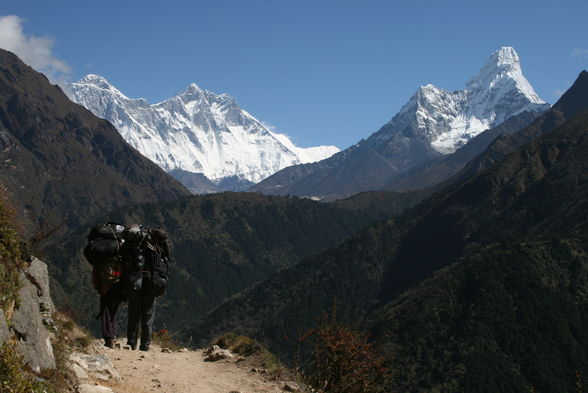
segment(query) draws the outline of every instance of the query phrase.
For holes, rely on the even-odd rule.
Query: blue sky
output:
[[[332,143],[343,149],[370,135],[391,118],[420,86],[429,83],[448,90],[462,89],[469,78],[477,72],[492,52],[502,46],[513,46],[520,55],[524,74],[544,100],[553,103],[588,65],[588,0],[538,1],[325,1],[287,0],[165,1],[105,0],[98,2],[59,0],[52,1],[0,0],[0,16],[18,16],[0,30],[0,47],[6,47],[16,39],[47,74],[74,81],[89,73],[101,74],[129,97],[143,97],[154,103],[170,97],[193,82],[210,91],[232,94],[243,109],[289,136],[301,147]]]

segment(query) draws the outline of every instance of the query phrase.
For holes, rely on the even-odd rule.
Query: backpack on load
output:
[[[123,242],[122,237],[123,226],[115,223],[109,222],[109,223],[93,227],[88,236],[88,243],[84,249],[83,253],[87,260],[93,267],[92,275],[93,285],[100,295],[105,295],[115,283],[119,281],[122,271],[122,267],[120,257],[120,250]]]
[[[123,273],[121,279],[123,293],[128,299],[136,296],[139,292],[151,295],[155,297],[162,296],[165,292],[167,287],[169,258],[169,245],[167,239],[167,233],[160,229],[146,230],[140,225],[135,224],[125,228],[123,233],[124,245],[121,251],[121,256],[123,264]]]
[[[167,233],[161,229],[151,229],[144,246],[145,252],[145,270],[149,272],[151,280],[149,290],[154,297],[158,297],[164,295],[167,288],[170,257],[170,250]]]
[[[145,260],[143,250],[144,244],[148,236],[148,231],[144,229],[142,225],[133,224],[125,228],[122,234],[125,244],[123,252],[124,270],[132,272],[140,272],[144,270]]]
[[[121,277],[121,288],[124,296],[129,299],[135,296],[141,292],[143,283],[143,273],[145,265],[145,258],[143,248],[147,236],[147,232],[142,225],[134,224],[125,228],[122,234],[124,240],[124,244],[121,250],[121,258],[123,266],[123,273]]]

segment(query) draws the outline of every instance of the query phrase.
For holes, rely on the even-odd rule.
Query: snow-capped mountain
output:
[[[411,126],[417,136],[429,142],[432,148],[442,154],[452,153],[481,132],[501,123],[510,117],[525,111],[537,112],[545,110],[549,107],[537,94],[522,73],[519,56],[512,47],[503,47],[493,53],[479,72],[467,82],[465,90],[449,92],[429,84],[420,88],[400,111],[389,123],[386,132],[380,132],[374,135],[378,145],[389,140],[395,134],[388,129],[399,130]]]
[[[65,90],[72,100],[84,106],[98,116],[107,119],[115,126],[126,141],[169,173],[175,169],[202,174],[216,183],[228,178],[242,179],[255,183],[290,165],[319,161],[339,151],[335,146],[325,146],[302,148],[295,146],[286,135],[273,132],[261,122],[239,107],[233,98],[226,94],[216,95],[193,84],[175,96],[158,104],[151,105],[144,99],[131,99],[123,94],[102,77],[95,75],[89,75],[75,83],[68,84]]]
[[[451,153],[485,130],[495,127],[514,116],[527,112],[531,117],[548,109],[549,105],[540,99],[522,73],[519,57],[512,47],[503,47],[493,53],[478,73],[466,83],[465,89],[450,92],[431,85],[422,86],[390,121],[369,137],[327,159],[316,163],[285,168],[256,185],[251,190],[274,194],[328,197],[344,196],[363,191],[388,188],[392,180],[410,169],[416,168],[428,161]]]

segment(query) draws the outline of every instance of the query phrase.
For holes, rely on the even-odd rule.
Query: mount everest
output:
[[[73,101],[84,106],[97,116],[109,120],[117,129],[126,141],[165,170],[173,174],[181,173],[180,181],[185,181],[191,173],[193,186],[196,174],[200,174],[197,182],[202,184],[202,175],[216,183],[194,188],[186,184],[194,192],[215,190],[215,185],[225,189],[242,189],[260,181],[281,169],[295,164],[319,161],[339,151],[335,146],[325,146],[302,148],[295,146],[286,135],[273,132],[261,122],[239,107],[233,98],[226,94],[216,95],[193,84],[175,96],[160,103],[151,105],[144,99],[130,99],[99,75],[88,75],[79,81],[65,86],[65,91]]]
[[[478,73],[468,81],[464,90],[450,92],[431,85],[422,86],[390,121],[368,138],[322,161],[310,164],[293,166],[280,171],[254,186],[251,190],[280,195],[286,194],[335,198],[373,189],[387,189],[394,178],[433,159],[452,153],[487,129],[497,126],[506,120],[522,113],[542,113],[550,106],[540,99],[522,73],[519,56],[512,47],[503,47],[493,53]]]

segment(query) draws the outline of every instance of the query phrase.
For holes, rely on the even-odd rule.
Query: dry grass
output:
[[[258,342],[248,337],[231,333],[227,333],[217,338],[213,341],[212,345],[217,345],[223,349],[227,349],[236,354],[246,357],[250,357],[255,356],[262,363],[264,367],[270,370],[275,370],[282,367],[277,358],[266,349]]]

